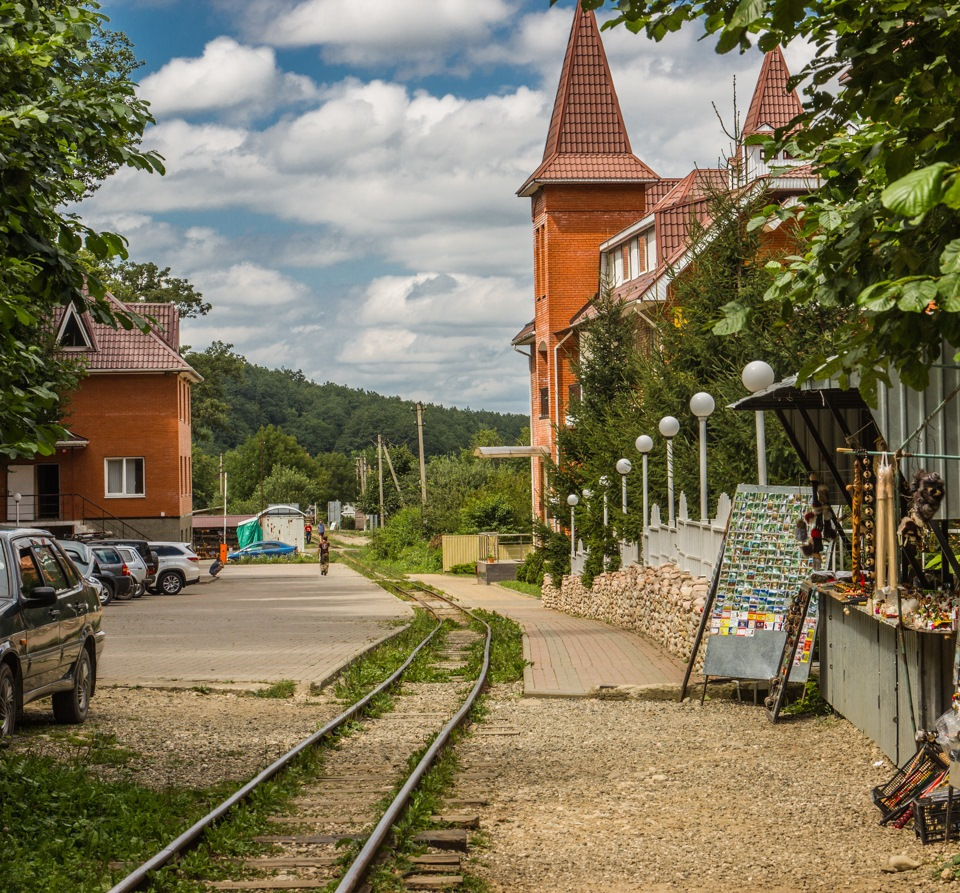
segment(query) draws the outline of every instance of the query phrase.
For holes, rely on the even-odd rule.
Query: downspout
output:
[[[533,416],[533,395],[535,391],[532,377],[533,373],[532,364],[533,349],[531,347],[531,352],[527,353],[518,348],[517,344],[512,344],[514,351],[523,356],[528,357],[528,366],[531,377],[531,388],[529,421],[530,438],[532,444],[534,423]],[[535,460],[532,456],[530,460],[531,480],[531,518],[537,518],[537,482],[534,474],[535,464]]]
[[[560,400],[559,349],[574,333],[572,329],[554,346],[555,397],[556,403],[556,424],[558,431],[560,427],[561,398]],[[555,447],[556,461],[559,466],[559,447],[555,433]]]

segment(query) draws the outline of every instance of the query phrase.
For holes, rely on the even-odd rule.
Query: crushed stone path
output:
[[[524,630],[524,657],[533,663],[524,670],[524,697],[582,697],[595,695],[603,689],[644,688],[651,694],[675,697],[683,680],[685,665],[658,645],[638,633],[620,629],[598,621],[570,616],[543,606],[540,599],[495,585],[487,585],[471,578],[439,574],[423,574],[412,577],[444,592],[461,604],[498,613],[516,621]]]

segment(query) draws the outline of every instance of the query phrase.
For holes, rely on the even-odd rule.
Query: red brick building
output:
[[[710,193],[720,190],[740,195],[762,186],[784,201],[810,191],[817,184],[808,169],[783,170],[792,163],[786,157],[765,161],[758,146],[741,150],[725,169],[696,169],[683,178],[662,178],[633,154],[594,14],[577,7],[569,39],[542,162],[517,193],[530,198],[534,236],[534,318],[513,338],[513,345],[528,352],[531,390],[531,432],[533,452],[555,453],[555,429],[566,422],[566,409],[579,388],[572,368],[579,351],[579,326],[589,318],[602,281],[643,318],[645,306],[669,301],[671,280],[690,263],[689,234],[694,220],[709,228]],[[766,55],[743,129],[743,135],[772,131],[789,123],[801,107],[795,92],[787,89],[789,73],[779,48]],[[545,517],[544,460],[533,456],[533,508],[536,516]],[[784,235],[771,229],[766,238],[779,241]]]
[[[17,462],[0,471],[6,493],[6,521],[42,526],[64,536],[85,533],[164,540],[192,540],[191,384],[201,379],[179,354],[179,314],[173,304],[137,304],[131,309],[158,322],[149,332],[109,327],[70,307],[60,310],[53,322],[60,348],[86,365],[87,374],[69,398],[63,423],[71,435],[58,443],[55,454]],[[117,309],[126,309],[118,300],[107,295]]]

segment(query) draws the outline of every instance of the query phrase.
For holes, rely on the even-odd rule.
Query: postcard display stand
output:
[[[769,680],[778,675],[787,639],[785,627],[788,612],[803,582],[812,572],[812,559],[803,556],[796,538],[796,522],[809,508],[809,494],[793,487],[739,485],[736,492],[714,601],[705,608],[711,611],[708,640],[703,670],[706,683],[710,676],[749,680]],[[809,674],[817,620],[816,605],[811,604],[790,673],[790,681],[805,681]]]

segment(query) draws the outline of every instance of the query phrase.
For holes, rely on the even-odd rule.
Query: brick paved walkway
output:
[[[598,621],[574,617],[544,607],[539,599],[494,585],[487,586],[471,578],[433,574],[414,577],[445,592],[466,606],[486,609],[510,617],[523,626],[525,657],[534,664],[525,668],[524,695],[539,697],[584,696],[596,693],[601,687],[642,686],[669,694],[678,692],[686,668],[680,661],[640,634],[620,629]]]

